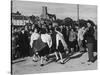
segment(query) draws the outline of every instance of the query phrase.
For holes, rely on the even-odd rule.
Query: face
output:
[[[37,29],[35,28],[34,32],[37,32]]]
[[[42,24],[42,28],[45,28],[44,24],[43,26]]]
[[[50,33],[52,33],[52,30],[50,30]]]
[[[74,31],[72,28],[71,31]]]
[[[27,30],[27,26],[25,26],[25,30]]]
[[[36,26],[32,25],[32,29],[34,29],[34,27]]]
[[[49,25],[49,28],[51,28],[51,25]]]
[[[32,34],[32,31],[28,32],[31,34]]]
[[[29,26],[29,29],[31,29],[31,26]]]
[[[60,28],[62,29],[63,27],[61,24]]]
[[[65,25],[62,26],[65,28]]]
[[[87,26],[90,27],[92,25],[89,23],[87,23]]]
[[[24,33],[24,30],[22,30],[22,33]]]
[[[85,28],[86,27],[82,27],[83,31]]]
[[[97,29],[95,25],[94,28],[95,31]]]
[[[15,29],[14,32],[17,32],[17,29]]]
[[[68,26],[66,26],[66,29],[68,29]]]
[[[68,27],[71,28],[71,26]]]

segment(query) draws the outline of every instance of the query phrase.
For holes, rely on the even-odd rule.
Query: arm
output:
[[[50,35],[49,44],[50,49],[52,45],[52,39]]]
[[[83,36],[85,34],[86,30],[87,29],[83,30]]]
[[[47,43],[50,49],[52,45],[52,40],[50,35],[48,35],[47,39],[48,37],[47,42]]]
[[[57,33],[56,38],[56,49],[58,49],[59,41],[59,37]]]
[[[64,47],[64,49],[68,49],[67,45],[63,37],[64,36],[60,37],[60,39]]]
[[[34,36],[32,33],[30,40],[30,45],[32,49],[32,47],[33,42]]]
[[[80,37],[80,31],[78,31],[77,36],[77,41],[79,41]]]

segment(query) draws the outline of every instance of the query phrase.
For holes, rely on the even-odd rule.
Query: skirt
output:
[[[33,53],[36,53],[37,52],[40,57],[43,56],[47,55],[48,53],[49,55],[49,48],[47,44],[43,42],[42,41],[40,37],[39,39],[34,41],[33,47],[32,51],[33,49]]]
[[[36,52],[42,50],[45,46],[46,48],[46,44],[43,42],[42,41],[40,37],[38,40],[34,40],[33,47],[33,52]]]
[[[43,50],[37,51],[39,56],[41,57],[42,56],[48,55],[50,51],[49,47],[48,46],[47,44],[44,48],[41,49]]]
[[[69,45],[70,48],[75,48],[76,44],[77,44],[77,40],[73,41],[69,41],[68,45]]]
[[[61,41],[59,41],[58,52],[62,52],[61,53],[65,52],[64,49],[63,45],[62,45]]]

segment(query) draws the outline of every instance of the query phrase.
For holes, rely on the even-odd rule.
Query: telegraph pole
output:
[[[12,17],[13,5],[13,1],[11,0],[11,25],[12,23]]]
[[[79,4],[77,4],[77,21],[79,26],[79,14],[80,16],[79,11]]]

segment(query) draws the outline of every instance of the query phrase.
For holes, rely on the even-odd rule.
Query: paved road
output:
[[[50,72],[48,73],[53,72],[61,72],[74,71],[89,70],[93,70],[97,69],[97,61],[93,62],[95,63],[90,64],[86,62],[88,60],[88,56],[87,53],[85,53],[82,55],[79,53],[74,54],[73,56],[71,56],[70,60],[66,61],[68,62],[65,61],[65,64],[60,64],[58,60],[58,62],[52,61],[48,61],[50,62],[45,65],[46,66],[41,67],[39,63],[39,60],[38,62],[34,62],[32,61],[32,57],[25,58],[23,61],[17,62],[13,64],[12,63],[12,67],[13,75],[18,75],[27,74],[42,73],[46,73]],[[96,57],[96,52],[95,55]]]

